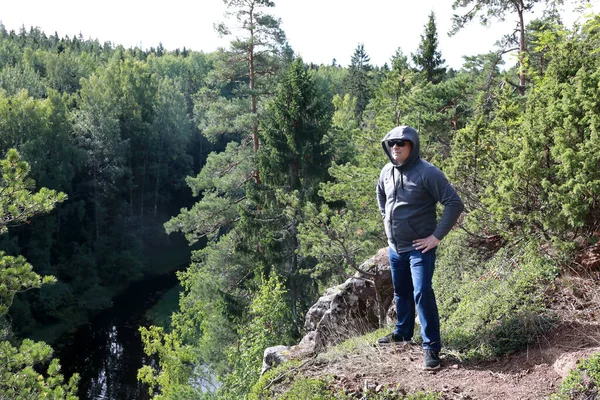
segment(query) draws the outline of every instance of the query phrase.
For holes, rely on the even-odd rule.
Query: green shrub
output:
[[[443,337],[448,348],[459,351],[466,357],[491,357],[512,352],[522,348],[532,341],[539,333],[551,328],[552,318],[544,315],[543,290],[556,274],[557,270],[552,260],[539,254],[535,242],[502,248],[487,261],[481,260],[472,248],[468,248],[467,237],[463,234],[455,232],[447,238],[446,247],[440,254],[438,271],[436,271],[435,286],[438,293]]]
[[[293,383],[290,387],[279,399],[284,400],[304,400],[308,399],[319,400],[342,399],[347,396],[339,397],[330,391],[328,379],[323,378],[300,378]]]
[[[259,381],[264,351],[267,347],[280,343],[292,343],[292,332],[290,311],[285,302],[285,297],[286,290],[278,277],[273,274],[269,279],[264,281],[259,291],[253,299],[250,308],[250,318],[246,325],[240,329],[240,338],[238,342],[227,350],[228,361],[231,371],[219,379],[223,384],[219,389],[219,395],[225,398],[241,398],[246,397],[255,383]]]
[[[572,369],[562,383],[557,394],[553,394],[550,398],[552,400],[562,400],[595,399],[600,397],[600,353],[595,353],[587,359],[579,362],[576,368]]]
[[[271,369],[261,376],[251,389],[249,395],[249,400],[259,400],[271,398],[273,394],[270,388],[276,384],[285,381],[286,377],[292,373],[290,371],[297,367],[300,363],[297,359],[283,363],[276,367]]]

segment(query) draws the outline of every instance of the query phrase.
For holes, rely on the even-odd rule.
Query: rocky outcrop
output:
[[[366,333],[378,328],[378,307],[373,277],[358,272],[340,285],[327,290],[309,310],[306,316],[304,327],[308,333],[304,336],[299,344],[295,346],[275,346],[265,350],[263,361],[263,372],[289,359],[302,358],[318,353],[328,346],[336,344],[348,338]],[[363,263],[359,268],[369,274],[376,274],[377,286],[381,299],[381,305],[385,311],[389,309],[393,299],[393,290],[387,254],[387,248],[383,248],[373,257]]]

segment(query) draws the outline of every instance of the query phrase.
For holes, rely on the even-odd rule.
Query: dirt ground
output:
[[[561,278],[547,298],[554,312],[560,316],[559,321],[551,331],[539,337],[537,342],[524,351],[481,363],[462,363],[451,355],[442,353],[442,368],[436,371],[422,371],[422,349],[416,345],[397,345],[390,347],[367,346],[353,354],[331,359],[316,358],[303,368],[303,374],[317,376],[333,376],[335,386],[358,395],[368,390],[379,391],[385,388],[395,388],[397,393],[412,393],[420,391],[441,392],[444,399],[544,399],[554,392],[568,372],[578,360],[600,350],[600,279],[591,275],[586,278],[577,277]]]

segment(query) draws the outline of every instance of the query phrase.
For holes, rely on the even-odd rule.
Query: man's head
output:
[[[390,149],[390,153],[392,158],[400,165],[404,164],[405,161],[409,158],[412,148],[412,144],[410,141],[403,139],[391,139],[393,140],[388,140],[386,144],[387,144]]]
[[[419,139],[417,131],[413,128],[409,126],[398,126],[387,133],[382,141],[383,149],[386,154],[394,165],[399,166],[403,166],[410,165],[419,158]]]

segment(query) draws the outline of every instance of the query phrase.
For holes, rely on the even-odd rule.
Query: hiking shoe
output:
[[[406,338],[399,336],[394,333],[392,333],[384,337],[378,339],[377,342],[378,345],[383,346],[395,344],[403,345],[404,344],[409,344],[411,340],[410,338]]]
[[[440,363],[439,351],[437,350],[425,349],[424,352],[424,361],[423,368],[426,370],[434,370],[440,368],[441,362]]]

